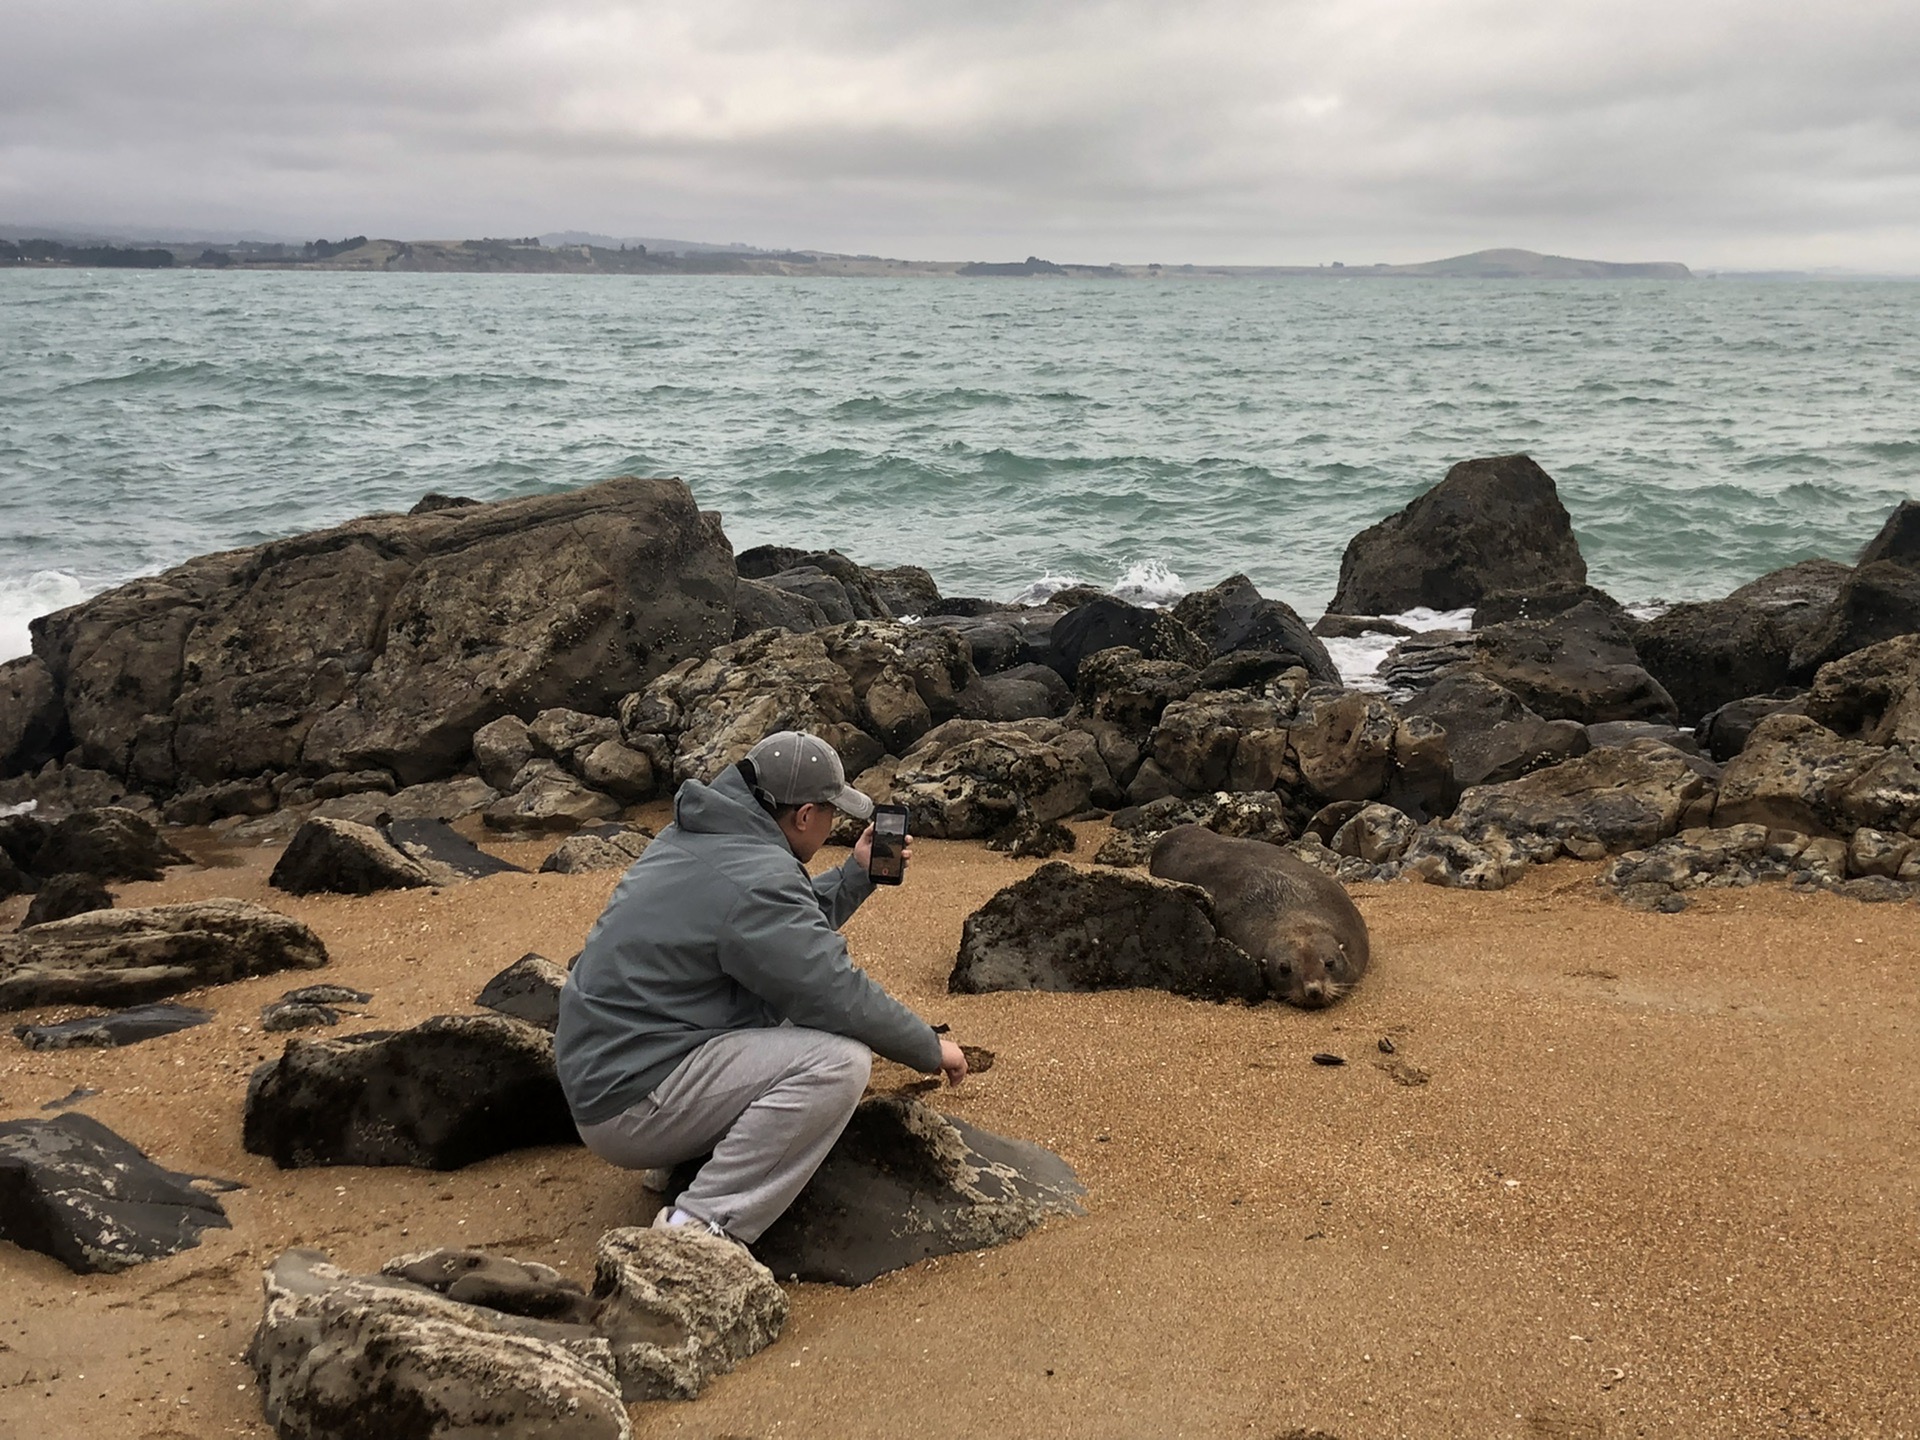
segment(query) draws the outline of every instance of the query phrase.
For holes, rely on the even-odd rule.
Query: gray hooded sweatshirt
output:
[[[675,817],[620,880],[561,991],[555,1047],[559,1077],[577,1125],[610,1121],[643,1099],[693,1050],[720,1033],[790,1023],[854,1038],[886,1057],[927,1073],[941,1068],[939,1036],[854,965],[838,929],[872,891],[872,882],[855,859],[813,880],[793,854],[775,820],[755,800],[738,768],[730,765],[711,786],[688,780],[677,793]]]

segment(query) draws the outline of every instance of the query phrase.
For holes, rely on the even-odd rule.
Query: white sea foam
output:
[[[15,804],[0,804],[0,818],[18,815],[32,814],[38,807],[39,802],[35,799],[31,799]]]
[[[20,579],[0,576],[0,662],[26,655],[31,649],[28,623],[31,619],[80,602],[96,591],[68,572],[57,570],[41,570]]]
[[[1344,683],[1353,688],[1377,692],[1386,689],[1376,678],[1380,665],[1402,637],[1384,632],[1369,632],[1353,638],[1328,638],[1322,640]],[[1470,628],[1474,612],[1471,608],[1447,611],[1418,607],[1407,612],[1386,618],[1417,632],[1434,630]]]
[[[1184,581],[1160,558],[1147,558],[1128,562],[1123,570],[1107,589],[1116,598],[1148,608],[1168,608],[1188,592]],[[1071,573],[1048,570],[1038,579],[1028,584],[1010,603],[1023,606],[1039,606],[1061,591],[1091,582]]]

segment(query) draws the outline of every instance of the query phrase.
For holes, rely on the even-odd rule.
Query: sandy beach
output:
[[[1558,862],[1493,895],[1394,883],[1354,891],[1374,937],[1374,968],[1355,994],[1326,1012],[1210,1005],[1156,993],[949,995],[944,986],[966,914],[1035,866],[965,843],[919,841],[908,886],[873,898],[847,929],[856,959],[922,1014],[997,1052],[996,1067],[935,1102],[975,1124],[1053,1147],[1090,1187],[1088,1211],[995,1251],[934,1261],[853,1291],[799,1285],[785,1335],[692,1402],[634,1406],[639,1436],[1036,1437],[1892,1437],[1920,1433],[1920,1066],[1920,929],[1913,909],[1770,887],[1708,893],[1679,916],[1631,913],[1595,890],[1597,867]],[[441,1244],[479,1247],[589,1276],[597,1235],[653,1214],[639,1181],[572,1147],[514,1153],[454,1173],[348,1168],[280,1172],[239,1143],[247,1074],[284,1041],[258,1029],[259,1007],[294,985],[329,979],[374,993],[350,1028],[399,1027],[470,1005],[484,980],[528,950],[571,956],[617,876],[504,875],[446,891],[295,899],[265,885],[276,851],[183,832],[205,867],[115,889],[121,907],[225,894],[264,903],[310,923],[332,953],[327,972],[267,977],[179,997],[219,1012],[208,1026],[120,1050],[37,1053],[0,1041],[0,1119],[29,1118],[80,1086],[100,1092],[78,1104],[167,1167],[244,1182],[224,1200],[234,1225],[182,1254],[115,1275],[75,1276],[50,1258],[0,1244],[0,1436],[171,1440],[270,1435],[243,1353],[260,1309],[258,1270],[286,1247],[315,1247],[354,1269]],[[482,839],[489,850],[532,868],[551,845]],[[82,1013],[48,1009],[10,1016],[16,1024]],[[24,897],[0,904],[0,926],[19,922]],[[1076,826],[1087,858],[1105,826]],[[914,1078],[882,1063],[876,1089]]]

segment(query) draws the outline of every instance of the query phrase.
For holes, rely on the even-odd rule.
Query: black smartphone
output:
[[[873,820],[874,833],[871,846],[868,873],[874,883],[897,885],[903,882],[905,863],[905,849],[908,831],[908,811],[905,806],[890,804],[875,804]]]

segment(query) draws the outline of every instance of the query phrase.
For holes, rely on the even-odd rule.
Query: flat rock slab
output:
[[[1219,932],[1205,890],[1117,870],[1084,871],[1055,860],[997,894],[965,921],[960,950],[947,985],[955,994],[1017,989],[1086,992],[1119,988],[1154,988],[1206,999],[1259,1001],[1267,995],[1267,984],[1259,964]]]
[[[551,1033],[557,1029],[559,997],[567,978],[567,971],[539,954],[530,952],[491,978],[476,998],[478,1005],[537,1026]]]
[[[327,1165],[405,1165],[438,1170],[454,1169],[511,1149],[550,1144],[577,1144],[579,1139],[555,1073],[552,1038],[542,1029],[498,1015],[436,1016],[408,1030],[289,1041],[282,1057],[255,1068],[247,1092],[243,1138],[246,1149],[288,1169]]]
[[[385,827],[386,838],[403,853],[427,870],[433,884],[444,885],[506,873],[525,873],[523,869],[486,852],[442,821],[435,819],[396,819]]]
[[[15,1026],[15,1033],[30,1050],[56,1050],[80,1048],[117,1048],[202,1025],[213,1019],[214,1011],[196,1007],[164,1003],[135,1007],[103,1015],[50,1024]]]
[[[1068,1163],[1041,1146],[981,1130],[908,1096],[884,1096],[863,1101],[831,1153],[792,1206],[755,1244],[754,1251],[777,1277],[854,1286],[929,1258],[1002,1244],[1026,1234],[1049,1215],[1081,1215],[1084,1190]],[[669,1189],[678,1194],[697,1166],[677,1170]]]
[[[231,1227],[219,1200],[192,1187],[198,1182],[231,1191],[237,1184],[169,1171],[151,1162],[136,1146],[85,1114],[68,1113],[49,1120],[0,1121],[0,1239],[55,1257],[77,1273],[112,1272],[196,1246],[203,1229]]]
[[[0,1011],[56,1004],[115,1004],[144,1002],[185,990],[293,968],[315,969],[327,964],[327,952],[318,937],[301,922],[245,901],[217,899],[169,905],[92,912],[0,937]]]

